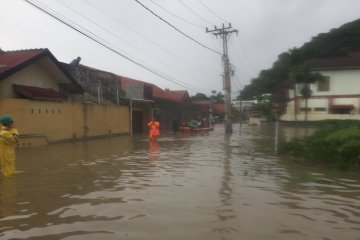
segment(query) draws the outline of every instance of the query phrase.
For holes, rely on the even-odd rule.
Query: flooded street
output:
[[[360,178],[358,174],[331,169],[323,166],[313,166],[275,155],[275,124],[265,124],[260,126],[234,125],[234,134],[224,135],[223,125],[219,125],[210,134],[174,134],[162,135],[158,142],[150,145],[146,135],[126,136],[72,143],[65,143],[19,150],[17,154],[17,172],[15,178],[1,179],[0,239],[64,239],[68,240],[89,239],[129,239],[133,240],[146,239],[162,240],[177,239],[211,240],[246,239],[252,240],[287,239],[360,240]],[[287,129],[280,126],[279,138],[287,138]]]

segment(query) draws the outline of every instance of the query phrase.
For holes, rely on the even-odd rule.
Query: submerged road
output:
[[[56,239],[77,240],[81,239],[177,240],[191,239],[198,240],[267,240],[271,239],[324,240],[360,240],[360,174],[330,169],[324,166],[301,163],[277,155],[274,124],[264,124],[260,126],[234,125],[233,135],[225,135],[223,125],[218,125],[210,134],[163,134],[157,143],[149,144],[146,135],[127,136],[72,143],[65,143],[19,150],[17,154],[17,172],[14,178],[0,178],[0,239]],[[293,128],[280,126],[278,142],[295,133]]]

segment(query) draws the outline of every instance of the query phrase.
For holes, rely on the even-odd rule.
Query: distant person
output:
[[[79,66],[80,64],[81,58],[79,55],[78,57],[70,62],[70,66],[71,65]]]
[[[180,125],[180,121],[176,119],[173,119],[172,124],[173,133],[174,132],[178,132],[179,130]]]
[[[15,146],[19,139],[19,134],[17,130],[13,125],[13,121],[12,117],[8,115],[5,115],[0,118],[0,123],[2,124],[0,132],[0,157],[2,169],[2,172],[3,176],[8,177],[13,176],[15,173]]]
[[[149,131],[149,140],[157,140],[157,139],[160,134],[160,129],[159,131],[160,125],[159,120],[158,122],[156,118],[152,118],[154,119],[148,123]]]
[[[215,123],[215,119],[213,115],[211,114],[210,113],[209,119],[210,127],[213,127]]]

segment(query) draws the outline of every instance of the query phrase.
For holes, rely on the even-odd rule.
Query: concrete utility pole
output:
[[[208,28],[206,28],[206,32],[210,34],[210,32],[217,37],[219,36],[222,38],[223,42],[223,54],[222,58],[224,67],[223,84],[223,89],[225,93],[225,120],[224,118],[225,124],[225,133],[232,133],[231,109],[231,89],[230,72],[231,72],[229,60],[228,55],[228,48],[227,43],[231,33],[238,33],[238,30],[232,30],[231,23],[229,23],[229,24],[226,28],[224,24],[223,24],[221,28],[217,28],[216,25],[213,30],[208,30]]]

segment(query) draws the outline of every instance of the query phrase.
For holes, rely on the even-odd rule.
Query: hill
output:
[[[292,83],[288,82],[288,75],[290,66],[301,64],[310,59],[317,58],[335,57],[344,56],[353,51],[360,51],[360,19],[347,23],[338,28],[330,30],[328,33],[321,33],[316,36],[299,48],[294,48],[280,54],[271,69],[262,70],[257,78],[252,79],[250,84],[244,87],[239,96],[238,99],[247,100],[251,99],[255,96],[258,96],[264,93],[272,93],[279,98],[282,98],[284,89],[291,87]]]

